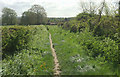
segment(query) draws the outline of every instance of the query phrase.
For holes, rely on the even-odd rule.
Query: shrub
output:
[[[28,30],[28,27],[22,27],[12,26],[14,27],[11,26],[9,27],[3,27],[2,30],[2,49],[3,57],[5,57],[5,54],[11,54],[12,55],[15,51],[20,50],[26,47],[26,46],[29,41],[30,37],[30,32],[29,34],[30,30],[30,27]]]

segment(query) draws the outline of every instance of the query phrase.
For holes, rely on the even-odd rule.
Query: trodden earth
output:
[[[52,54],[54,58],[54,65],[55,63],[54,70],[54,75],[56,76],[60,76],[61,71],[60,70],[59,61],[58,61],[56,53],[52,43],[51,34],[49,33],[50,44],[52,52]]]

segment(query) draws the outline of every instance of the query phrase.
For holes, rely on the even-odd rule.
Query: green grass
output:
[[[14,51],[17,52],[12,55],[14,56],[8,55],[7,58],[3,59],[2,64],[3,62],[2,68],[3,66],[3,70],[2,74],[5,75],[52,75],[53,73],[54,64],[53,63],[53,58],[51,52],[50,46],[49,39],[48,31],[46,30],[45,26],[41,26],[43,25],[39,26],[33,26],[29,27],[31,26],[25,27],[31,30],[29,33],[30,35],[30,39],[28,43],[27,44],[26,48],[23,48],[23,49],[19,51]],[[10,27],[5,27],[8,28]]]
[[[61,71],[62,71],[61,75],[117,75],[119,72],[118,66],[117,64],[115,65],[116,61],[117,63],[116,59],[119,56],[115,54],[118,53],[118,47],[114,40],[109,39],[111,38],[106,38],[94,37],[87,29],[84,31],[80,33],[70,33],[70,31],[68,30],[64,30],[60,27],[54,26],[44,26],[40,25],[42,26],[22,26],[18,27],[16,26],[12,26],[6,27],[8,26],[2,27],[6,29],[2,32],[6,32],[2,35],[6,37],[2,37],[8,40],[3,40],[4,48],[9,48],[13,47],[8,45],[13,45],[11,44],[15,43],[15,50],[13,54],[11,55],[6,54],[5,58],[2,60],[2,64],[3,70],[2,75],[53,75],[53,70],[54,66],[53,57],[51,53],[50,45],[49,40],[49,32],[50,32],[52,36],[53,44],[55,48],[58,58],[60,65]],[[9,32],[9,28],[14,28],[19,29],[14,32],[13,30],[13,34],[10,30]],[[16,43],[14,41],[16,38],[18,43]],[[49,29],[47,32],[46,27],[48,27]],[[7,44],[7,46],[5,42],[9,43]],[[12,52],[14,51],[10,51],[8,52]],[[104,55],[103,53],[104,51]],[[117,71],[118,69],[118,73]]]
[[[113,67],[113,63],[111,62],[109,62],[109,63],[105,61],[104,57],[97,56],[96,58],[92,57],[94,55],[91,53],[95,52],[100,51],[99,49],[102,49],[102,44],[103,45],[107,43],[109,44],[110,43],[106,42],[105,43],[99,40],[98,39],[97,37],[93,37],[92,33],[88,32],[87,30],[83,32],[79,33],[70,33],[70,31],[63,30],[61,27],[53,26],[48,26],[49,30],[49,31],[52,35],[53,45],[54,43],[55,48],[58,58],[59,62],[61,67],[62,75],[115,75],[117,71],[117,70],[118,69]],[[94,44],[94,48],[88,48],[88,44]],[[115,50],[116,50],[117,45],[108,45],[108,47],[113,46],[114,46]],[[101,47],[101,48],[97,48],[97,47]],[[99,44],[101,45],[98,45]]]

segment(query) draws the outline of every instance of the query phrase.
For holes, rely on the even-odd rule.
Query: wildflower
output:
[[[42,67],[44,65],[39,66]]]

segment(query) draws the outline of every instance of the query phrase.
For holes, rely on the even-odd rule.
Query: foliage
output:
[[[91,14],[87,13],[81,13],[76,16],[76,20],[81,21],[79,20],[86,21],[90,18]]]
[[[118,61],[119,55],[118,44],[113,40],[112,39],[103,37],[104,38],[98,37],[94,37],[92,33],[88,31],[90,30],[87,27],[83,32],[77,33],[70,33],[70,30],[66,31],[61,29],[61,27],[53,26],[55,27],[48,26],[50,33],[51,31],[54,47],[55,47],[59,62],[60,62],[62,73],[62,75],[117,75],[118,73],[119,59]]]
[[[36,25],[45,24],[47,20],[47,15],[45,10],[42,6],[38,5],[33,5],[30,9],[22,14],[21,23],[24,25],[34,25],[32,24]]]
[[[16,14],[15,10],[8,8],[3,8],[2,13],[3,13],[2,16],[2,25],[15,25],[17,23],[17,19],[15,18],[17,18],[17,14]]]
[[[53,58],[52,56],[50,47],[49,42],[49,38],[48,33],[45,27],[46,26],[26,26],[28,27],[20,26],[13,26],[8,27],[3,27],[6,32],[8,32],[9,31],[10,33],[8,34],[11,35],[7,38],[14,38],[14,39],[11,40],[14,41],[15,44],[17,41],[15,43],[15,38],[19,38],[18,42],[23,41],[25,42],[21,42],[20,45],[16,44],[15,45],[14,47],[17,47],[21,49],[22,50],[15,50],[16,53],[12,53],[12,56],[8,54],[4,53],[6,56],[5,57],[2,61],[2,65],[3,69],[2,74],[3,76],[10,75],[10,76],[13,75],[52,75],[53,73]],[[12,47],[10,46],[14,43],[10,44],[11,42],[7,41],[9,40],[5,40],[3,41],[4,45],[6,42],[8,45],[8,47]],[[4,34],[3,37],[6,36],[6,39],[8,35],[6,34]],[[25,47],[21,47],[22,45],[24,46],[25,44]],[[6,50],[10,50],[11,49],[9,48]],[[10,32],[10,31],[13,31],[14,31],[14,32]],[[3,47],[6,48],[6,46]],[[15,30],[12,29],[17,29]],[[4,50],[2,51],[4,52]],[[13,52],[12,50],[11,52]],[[10,30],[11,29],[13,30]]]
[[[27,11],[23,13],[21,19],[21,24],[28,25],[32,25],[37,23],[36,16],[36,14],[32,12]]]
[[[30,36],[29,31],[30,33],[30,28],[28,27],[19,27],[15,26],[11,27],[5,27],[7,26],[3,27],[2,28],[2,43],[3,57],[5,57],[5,54],[13,54],[15,51],[20,50],[26,48],[26,44],[29,42]]]
[[[114,34],[117,33],[116,29],[118,28],[118,24],[117,24],[117,21],[114,20],[115,18],[112,17],[106,17],[105,15],[103,18],[101,18],[101,21],[99,22],[99,24],[96,25],[94,28],[94,33],[95,35],[99,35],[99,36],[114,37]],[[99,28],[97,29],[97,28]],[[97,30],[96,29],[97,29]],[[99,30],[98,30],[99,29]]]
[[[119,24],[118,20],[119,21],[118,17],[110,16],[106,15],[102,15],[101,18],[100,22],[99,20],[98,22],[99,18],[99,15],[92,15],[88,13],[81,13],[77,15],[76,18],[77,19],[73,19],[68,22],[65,22],[64,25],[61,25],[63,29],[70,30],[70,31],[75,33],[78,32],[82,32],[86,29],[84,28],[89,28],[89,31],[93,33],[94,36],[98,36],[101,37],[106,36],[104,37],[109,37],[117,42],[118,42],[118,39],[116,39],[120,37],[118,36],[117,37],[114,35],[118,34],[119,35]]]

